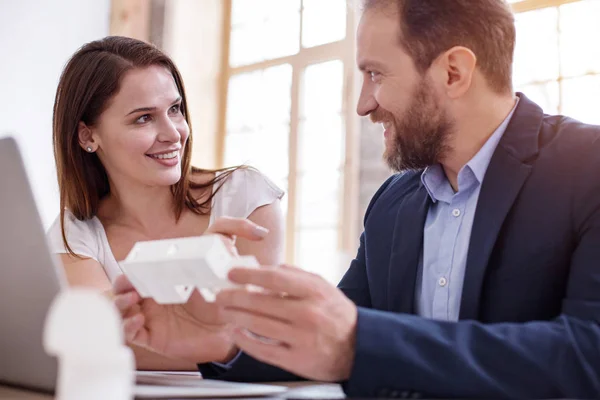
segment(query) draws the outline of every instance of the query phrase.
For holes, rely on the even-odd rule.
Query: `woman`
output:
[[[255,169],[240,167],[214,171],[191,167],[192,138],[185,92],[181,76],[171,59],[155,47],[134,39],[122,37],[108,37],[87,44],[74,54],[63,71],[56,94],[53,121],[53,141],[60,193],[61,213],[47,234],[54,252],[59,253],[70,285],[91,287],[109,293],[113,280],[122,273],[117,261],[124,259],[134,244],[139,241],[202,235],[220,217],[247,218],[257,224],[262,241],[254,241],[238,238],[236,245],[239,254],[254,255],[261,264],[276,265],[282,262],[283,244],[283,222],[279,202],[283,192]],[[138,369],[196,369],[195,365],[178,360],[168,360],[134,346]]]

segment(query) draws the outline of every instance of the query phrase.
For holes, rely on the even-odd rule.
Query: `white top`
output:
[[[254,169],[237,169],[224,181],[214,186],[222,185],[212,200],[212,206],[210,215],[209,226],[219,217],[225,216],[241,218],[246,218],[256,209],[283,197],[284,192],[265,176]],[[111,282],[122,273],[119,265],[112,252],[104,229],[100,220],[96,217],[83,221],[77,219],[69,210],[65,210],[64,224],[67,241],[75,254],[97,260],[102,266]],[[62,238],[59,215],[48,231],[47,235],[51,250],[55,254],[67,254]]]

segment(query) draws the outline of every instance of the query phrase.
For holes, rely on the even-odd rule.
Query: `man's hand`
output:
[[[233,338],[236,345],[245,352],[255,358],[309,379],[322,381],[339,382],[349,378],[354,360],[354,346],[357,316],[357,307],[342,292],[318,276],[293,267],[282,266],[256,269],[237,268],[230,271],[229,277],[232,282],[242,285],[250,284],[263,288],[263,292],[251,291],[244,289],[229,289],[221,291],[217,296],[216,303],[223,308],[223,316],[236,326]],[[259,336],[274,340],[265,340]]]
[[[121,313],[127,342],[171,358],[200,363],[215,361],[220,362],[227,362],[238,352],[232,340],[232,328],[222,316],[223,309],[216,304],[206,302],[196,289],[186,304],[168,305],[160,305],[151,299],[142,299],[125,276],[119,276],[113,285],[114,303]],[[253,240],[261,240],[268,233],[265,229],[245,219],[220,218],[207,230],[205,234],[220,234],[230,250],[235,253],[235,249],[232,238],[238,236]]]

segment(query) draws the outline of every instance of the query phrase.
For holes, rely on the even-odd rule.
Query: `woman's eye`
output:
[[[148,122],[150,118],[150,116],[149,114],[145,114],[145,115],[140,116],[135,122],[139,124],[142,124]]]
[[[179,113],[180,111],[181,105],[179,104],[175,104],[177,105],[173,105],[170,110],[171,113]]]

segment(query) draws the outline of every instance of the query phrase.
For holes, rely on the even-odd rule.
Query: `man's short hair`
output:
[[[421,73],[425,72],[439,55],[455,46],[463,46],[470,49],[477,56],[477,64],[493,90],[500,93],[512,92],[512,66],[516,35],[514,17],[509,4],[504,0],[363,0],[363,7],[365,11],[376,8],[398,11],[401,31],[400,43],[413,59],[416,66]]]

